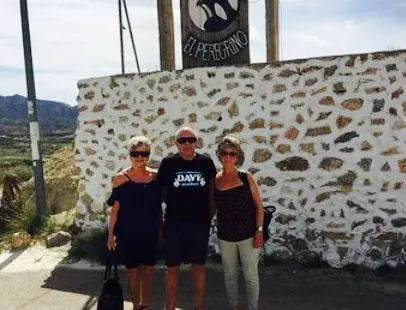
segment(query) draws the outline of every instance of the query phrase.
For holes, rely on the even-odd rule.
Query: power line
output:
[[[138,73],[140,73],[140,67],[134,38],[133,34],[127,6],[126,0],[118,0],[119,22],[120,40],[120,44],[121,66],[121,70],[123,75],[125,72],[125,58],[124,49],[123,30],[127,29],[123,26],[122,13],[122,6],[124,6],[124,9],[126,17],[129,32],[136,64],[137,65]]]
[[[279,44],[280,54],[280,58],[279,60],[283,59],[283,52],[282,35],[282,31],[279,31]],[[278,11],[280,22],[280,27],[282,24],[282,2],[284,1],[280,1],[279,6],[280,4],[279,13]],[[268,0],[264,0],[266,1]]]
[[[125,61],[123,36],[123,32],[122,15],[122,0],[118,0],[119,21],[119,25],[120,41],[120,46],[121,64],[121,73],[124,74],[125,72]]]
[[[139,74],[140,72],[140,68],[137,54],[136,49],[135,43],[134,39],[131,25],[130,21],[127,7],[126,0],[123,0],[124,7],[127,21],[127,23],[129,30],[132,46],[135,59],[138,71]]]

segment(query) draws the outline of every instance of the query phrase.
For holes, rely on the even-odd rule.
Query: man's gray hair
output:
[[[151,144],[152,144],[151,140],[145,136],[133,136],[129,141],[127,146],[128,150],[130,150],[134,147],[141,146],[139,145],[144,145],[149,149],[151,148]]]
[[[190,127],[182,127],[176,131],[175,134],[175,140],[177,140],[178,139],[181,132],[186,131],[190,131],[194,136],[195,137],[197,138],[197,132],[193,129]]]

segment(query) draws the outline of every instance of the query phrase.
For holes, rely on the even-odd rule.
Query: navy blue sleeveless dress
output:
[[[158,241],[162,210],[162,201],[161,192],[157,182],[154,180],[147,183],[139,183],[135,182],[126,174],[128,181],[113,189],[112,193],[106,203],[111,206],[117,201],[120,205],[114,230],[120,261],[128,268],[135,268],[141,265],[147,265],[152,266],[156,264],[158,247]]]

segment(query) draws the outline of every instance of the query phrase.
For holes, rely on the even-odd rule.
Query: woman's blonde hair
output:
[[[151,145],[152,143],[150,139],[144,136],[133,136],[129,141],[127,145],[127,148],[130,152],[133,147],[141,146],[139,145],[145,145],[149,151],[151,149]]]
[[[243,150],[242,151],[240,140],[234,137],[228,136],[226,136],[222,138],[217,147],[216,154],[220,161],[220,152],[227,148],[230,148],[236,151],[237,155],[236,167],[237,166],[238,167],[242,166],[245,160],[245,158]]]

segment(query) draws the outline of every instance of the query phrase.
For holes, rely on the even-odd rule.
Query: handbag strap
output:
[[[111,276],[112,271],[112,267],[113,267],[114,273],[114,278],[118,278],[117,263],[116,254],[114,250],[113,251],[109,251],[107,258],[107,262],[105,270],[104,279],[104,281],[107,281]]]
[[[249,183],[247,173],[243,171],[238,171],[238,175],[240,179],[243,183],[244,185],[249,187]]]
[[[250,186],[247,174],[245,171],[238,171],[238,175],[241,180],[245,186],[247,186],[250,190]],[[269,213],[271,216],[276,211],[276,207],[272,206],[264,206],[264,208],[263,208],[265,213]]]

